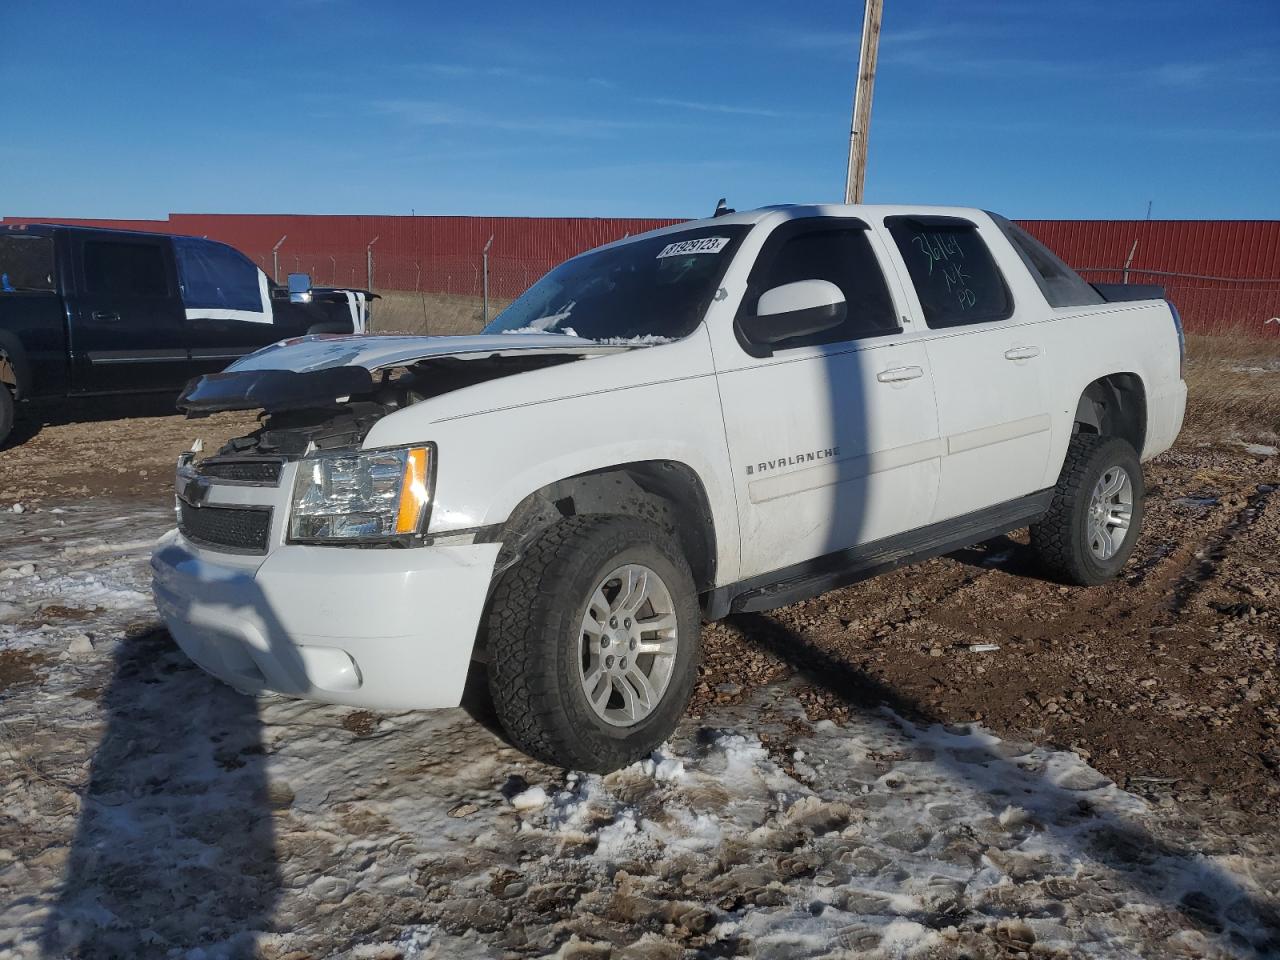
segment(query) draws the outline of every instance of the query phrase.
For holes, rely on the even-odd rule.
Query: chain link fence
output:
[[[495,256],[418,256],[399,254],[380,254],[375,251],[325,253],[282,251],[255,254],[251,257],[274,281],[283,283],[288,273],[309,273],[314,286],[339,286],[374,290],[381,298],[372,309],[373,329],[378,332],[425,333],[436,335],[474,333],[550,269],[556,263]]]
[[[483,255],[463,256],[427,256],[338,253],[298,253],[281,251],[273,257],[270,252],[252,257],[276,282],[282,283],[287,273],[308,273],[316,286],[336,286],[483,297],[485,286],[486,259]],[[556,264],[548,262],[489,256],[486,261],[490,296],[512,300]]]
[[[490,256],[418,256],[377,252],[371,251],[333,253],[267,252],[253,257],[266,273],[282,283],[286,273],[309,273],[315,285],[370,288],[383,297],[374,309],[374,328],[381,332],[474,333],[556,264],[549,261]],[[1148,269],[1085,267],[1078,271],[1089,282],[1163,285],[1168,297],[1178,308],[1188,332],[1203,334],[1239,332],[1262,336],[1280,336],[1280,278],[1227,278]]]

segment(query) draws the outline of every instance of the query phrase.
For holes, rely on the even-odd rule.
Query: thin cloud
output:
[[[1000,56],[1000,49],[1016,50],[1027,37],[1027,31],[1047,27],[1047,20],[1013,29],[1010,24],[990,24],[928,25],[900,31],[886,31],[882,37],[879,58],[882,63],[932,74],[986,76],[1002,79],[1071,78],[1083,76],[1104,77],[1116,83],[1137,83],[1160,87],[1191,88],[1216,82],[1265,83],[1278,79],[1270,57],[1256,52],[1239,52],[1228,59],[1119,65],[1115,61],[1009,56]],[[957,39],[1004,38],[987,46],[995,52],[976,56],[957,55]]]
[[[940,129],[960,129],[1009,136],[1034,136],[1076,138],[1084,134],[1118,140],[1211,142],[1224,143],[1267,143],[1280,141],[1280,129],[1264,128],[1233,128],[1190,126],[1153,126],[1106,122],[1086,124],[1077,122],[1069,127],[1050,121],[1024,120],[979,120],[968,118],[961,120],[936,117],[911,120],[887,118],[880,121],[878,129],[905,135],[919,135],[936,138]]]
[[[768,109],[746,106],[668,98],[635,98],[633,102],[708,113],[753,116],[767,118],[779,118],[789,115],[779,111]]]
[[[945,26],[924,26],[901,30],[884,29],[880,41],[881,57],[886,51],[926,49],[931,53],[936,53],[939,44],[949,44],[953,52],[956,40],[991,37],[1010,32],[1009,28],[1000,24],[949,24]],[[815,51],[825,51],[857,54],[861,43],[860,23],[847,30],[783,29],[778,33],[769,33],[769,40],[795,49]]]
[[[881,62],[931,74],[957,76],[982,76],[1006,80],[1025,79],[1105,78],[1114,83],[1140,84],[1161,87],[1190,88],[1219,83],[1270,83],[1278,79],[1275,73],[1262,73],[1241,69],[1241,61],[1166,63],[1122,67],[1108,61],[1068,60],[1044,58],[1007,58],[997,57],[959,58],[919,49],[881,54]]]
[[[491,78],[516,80],[534,82],[548,82],[551,78],[543,74],[508,66],[496,65],[475,65],[446,62],[429,62],[409,65],[412,70],[448,77],[465,78]]]
[[[851,49],[856,51],[860,45],[860,33],[855,31],[791,30],[783,33],[780,38],[783,44],[792,48],[814,50]]]
[[[576,138],[608,138],[623,130],[648,129],[666,125],[660,123],[597,118],[556,116],[515,118],[490,114],[436,101],[400,99],[377,101],[370,105],[376,113],[397,119],[408,125],[424,127],[465,127]]]

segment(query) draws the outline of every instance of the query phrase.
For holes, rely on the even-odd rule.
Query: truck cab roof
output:
[[[184,234],[177,234],[164,231],[143,231],[78,224],[42,223],[0,224],[0,235],[11,234],[23,234],[50,237],[63,232],[74,234],[103,234],[112,236],[154,239],[158,237],[189,237],[193,239],[207,239]]]

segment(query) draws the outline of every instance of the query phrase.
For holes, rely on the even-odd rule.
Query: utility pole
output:
[[[845,203],[859,203],[863,202],[867,156],[867,146],[883,8],[883,0],[865,0],[858,73],[853,105],[845,196]]]

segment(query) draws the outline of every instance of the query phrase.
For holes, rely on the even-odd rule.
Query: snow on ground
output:
[[[500,741],[484,708],[382,715],[280,699],[243,697],[196,670],[157,626],[146,587],[148,545],[171,521],[164,511],[101,504],[0,517],[0,778],[0,956],[473,958],[536,956],[654,960],[682,957],[988,957],[1030,951],[1036,956],[1260,956],[1280,948],[1280,851],[1272,834],[1241,834],[1222,823],[1125,793],[1072,754],[999,739],[981,728],[921,727],[871,707],[846,725],[808,722],[789,684],[762,690],[746,703],[688,720],[659,754],[608,777],[563,772],[531,761]]]

